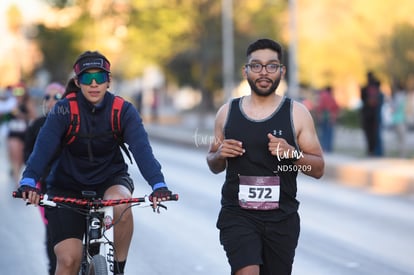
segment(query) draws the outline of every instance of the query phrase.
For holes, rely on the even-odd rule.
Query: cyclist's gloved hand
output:
[[[151,194],[149,198],[152,202],[154,197],[157,198],[157,201],[169,200],[171,197],[172,193],[168,188],[165,183],[158,183],[154,185],[152,194]]]
[[[32,178],[23,178],[20,182],[20,186],[18,190],[22,195],[24,199],[28,198],[30,203],[38,204],[39,199],[40,195],[40,190],[36,187],[36,183],[34,179]]]
[[[33,191],[40,194],[40,190],[36,187],[36,183],[34,179],[32,178],[22,178],[20,182],[20,186],[18,190],[18,191],[22,193],[25,192]]]

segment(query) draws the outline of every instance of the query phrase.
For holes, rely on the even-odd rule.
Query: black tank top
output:
[[[228,158],[227,162],[226,179],[222,189],[222,207],[229,208],[240,211],[244,213],[250,213],[256,216],[260,216],[262,220],[275,221],[281,220],[298,210],[299,203],[296,199],[297,187],[296,179],[297,175],[296,169],[289,169],[286,167],[292,167],[292,161],[285,159],[279,159],[271,154],[268,149],[268,144],[269,140],[266,134],[270,133],[278,137],[284,138],[288,143],[298,149],[295,132],[293,127],[292,110],[293,105],[291,99],[283,97],[281,102],[273,113],[267,118],[260,120],[254,120],[248,117],[243,111],[241,107],[243,98],[237,98],[232,100],[226,122],[224,128],[224,134],[226,139],[235,139],[241,141],[246,151],[243,156],[234,158]],[[266,211],[250,210],[242,210],[239,206],[238,202],[239,180],[238,175],[253,176],[274,176],[276,175],[280,177],[280,188],[279,209]]]

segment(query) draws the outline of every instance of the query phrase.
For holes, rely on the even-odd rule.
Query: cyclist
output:
[[[40,131],[33,152],[29,158],[21,180],[19,189],[25,199],[34,204],[39,203],[39,192],[35,185],[57,150],[61,150],[59,157],[53,162],[50,173],[46,180],[48,194],[56,196],[80,197],[83,190],[97,191],[98,197],[105,199],[116,199],[131,198],[134,188],[133,182],[128,173],[128,167],[121,152],[119,141],[113,136],[111,124],[111,114],[114,95],[108,91],[111,82],[110,63],[106,57],[97,51],[86,51],[78,57],[73,67],[75,75],[67,84],[65,96],[69,93],[76,92],[80,118],[80,129],[74,141],[68,145],[65,138],[71,121],[69,102],[68,98],[58,101],[49,114],[44,125]],[[132,104],[126,100],[121,110],[121,128],[123,140],[128,146],[141,173],[153,190],[150,199],[156,203],[170,198],[171,192],[167,187],[159,162],[155,158],[140,116]],[[46,216],[48,220],[57,261],[56,274],[78,274],[82,255],[82,242],[85,225],[85,220],[83,216],[71,210],[59,208],[46,209]],[[115,274],[123,274],[133,231],[133,215],[127,204],[114,207],[114,219],[121,218],[114,230],[115,262]]]

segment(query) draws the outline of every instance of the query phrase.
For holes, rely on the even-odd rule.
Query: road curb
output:
[[[335,159],[335,157],[327,156],[325,162],[325,178],[334,180],[350,186],[361,187],[367,188],[376,193],[385,194],[393,194],[397,195],[410,194],[414,194],[414,161],[409,160],[385,158],[377,159],[354,159],[350,158],[346,159],[342,158]]]

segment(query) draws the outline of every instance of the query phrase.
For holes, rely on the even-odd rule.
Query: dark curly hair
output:
[[[265,38],[263,38],[255,41],[248,46],[246,53],[247,58],[249,58],[252,52],[263,49],[270,49],[278,53],[279,60],[282,61],[283,57],[283,53],[282,46],[278,43],[273,40]]]

